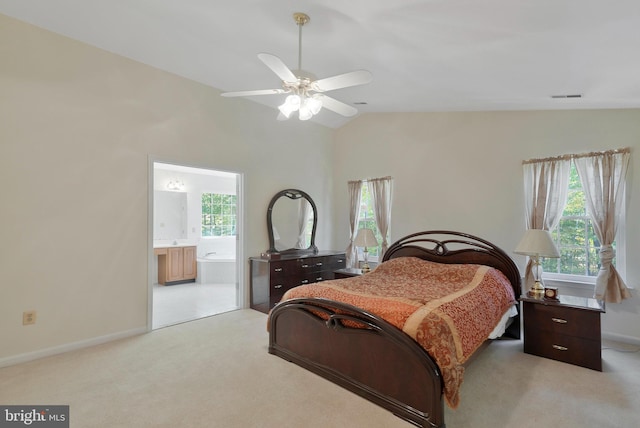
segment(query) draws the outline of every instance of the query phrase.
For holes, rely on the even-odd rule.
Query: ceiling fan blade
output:
[[[229,92],[221,93],[221,96],[226,97],[252,96],[259,95],[266,95],[279,94],[288,93],[289,91],[282,89],[268,89],[264,90],[251,90],[245,91]]]
[[[368,83],[372,81],[372,75],[369,71],[363,70],[358,70],[318,80],[313,83],[314,90],[318,92],[324,92],[347,87],[360,85]]]
[[[297,82],[298,79],[288,67],[284,63],[281,59],[274,55],[266,53],[260,53],[257,57],[267,65],[283,82]]]
[[[332,111],[346,117],[350,117],[355,115],[359,112],[357,109],[333,98],[323,95],[318,94],[318,98],[322,101],[322,107]]]

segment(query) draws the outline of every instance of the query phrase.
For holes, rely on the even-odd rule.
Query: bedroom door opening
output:
[[[152,168],[149,215],[151,235],[148,326],[150,330],[169,326],[239,309],[242,298],[240,290],[241,274],[237,260],[241,260],[241,200],[241,174],[163,162],[153,161]]]

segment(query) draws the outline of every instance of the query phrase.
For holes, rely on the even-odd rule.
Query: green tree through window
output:
[[[595,277],[598,273],[600,267],[599,252],[601,244],[594,231],[592,222],[586,211],[585,193],[575,166],[572,162],[571,167],[567,202],[558,226],[551,233],[560,253],[560,258],[546,258],[542,260],[543,272],[550,273]],[[614,249],[616,245],[614,241],[613,245]]]
[[[220,236],[236,236],[236,195],[211,193],[202,193],[202,223],[201,236],[205,237]]]
[[[361,194],[361,207],[358,228],[360,229],[367,228],[372,229],[377,240],[380,244],[382,241],[382,237],[377,227],[374,213],[373,200],[368,186],[365,182],[362,187]],[[380,246],[368,248],[369,254],[369,261],[377,261],[380,253]],[[358,247],[359,258],[362,259],[362,249]]]

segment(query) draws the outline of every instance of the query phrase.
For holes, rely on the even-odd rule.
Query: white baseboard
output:
[[[8,357],[0,358],[0,368],[22,363],[46,357],[93,346],[116,340],[138,335],[146,333],[148,331],[146,327],[139,328],[111,334],[80,341],[44,349]]]
[[[622,335],[614,333],[608,332],[602,332],[602,337],[603,339],[615,341],[624,343],[637,346],[640,346],[640,338],[631,336]]]

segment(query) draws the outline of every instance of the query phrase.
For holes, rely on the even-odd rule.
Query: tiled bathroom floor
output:
[[[238,309],[235,284],[211,284],[188,283],[168,286],[154,284],[153,291],[153,329],[159,328]]]

